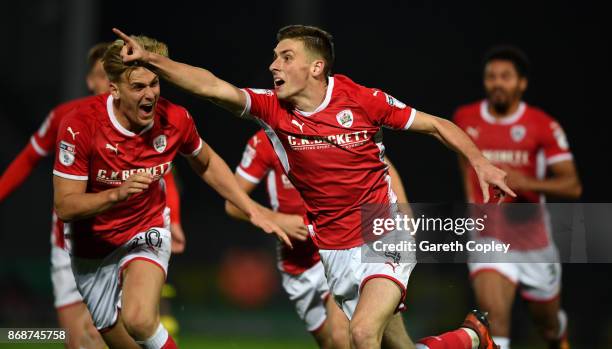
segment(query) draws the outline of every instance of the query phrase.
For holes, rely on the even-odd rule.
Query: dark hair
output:
[[[296,39],[302,41],[305,47],[310,51],[320,55],[325,62],[325,67],[324,72],[326,76],[330,76],[335,57],[333,39],[332,35],[321,29],[313,26],[299,25],[289,25],[280,29],[277,34],[277,41],[279,42],[285,39]]]
[[[528,77],[529,69],[529,61],[526,54],[521,50],[515,46],[505,45],[499,45],[501,46],[496,46],[488,50],[485,56],[483,63],[483,67],[491,61],[496,60],[504,60],[512,62],[519,76],[524,77]]]
[[[102,59],[104,55],[105,52],[110,44],[109,42],[102,42],[96,44],[89,49],[87,57],[87,61],[89,70],[93,69],[97,61]]]

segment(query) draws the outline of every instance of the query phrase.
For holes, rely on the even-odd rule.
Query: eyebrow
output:
[[[291,49],[286,49],[282,51],[277,54],[276,51],[273,50],[274,55],[276,56],[281,55],[287,53],[293,53],[293,50]]]

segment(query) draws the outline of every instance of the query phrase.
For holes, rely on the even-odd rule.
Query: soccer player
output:
[[[490,50],[484,61],[484,86],[486,99],[458,108],[454,117],[455,122],[472,138],[475,143],[492,162],[506,170],[508,183],[517,193],[517,198],[504,198],[505,202],[543,203],[545,195],[575,199],[581,195],[581,186],[565,134],[558,122],[543,111],[522,101],[522,97],[527,87],[527,74],[528,62],[524,53],[515,47],[501,46]],[[503,349],[510,348],[510,335],[511,310],[517,288],[526,301],[540,333],[549,344],[549,348],[569,348],[567,341],[567,317],[560,307],[561,267],[558,261],[557,253],[545,215],[524,228],[515,225],[506,227],[508,237],[516,243],[515,260],[530,261],[529,256],[540,255],[539,263],[470,263],[469,267],[477,302],[482,309],[489,312],[492,334],[496,343]],[[476,175],[466,165],[465,160],[460,158],[468,202],[479,203],[484,202]],[[550,171],[550,176],[546,178],[546,170]]]
[[[401,130],[407,129],[432,135],[465,156],[476,170],[484,195],[489,199],[489,185],[514,195],[505,182],[505,172],[491,164],[474,145],[467,135],[451,122],[413,109],[380,90],[363,87],[342,75],[331,75],[334,54],[331,35],[316,27],[294,25],[280,29],[270,68],[275,90],[257,89],[240,89],[217,77],[207,70],[190,66],[147,51],[116,28],[114,32],[126,41],[122,56],[125,62],[137,62],[158,72],[161,76],[184,89],[214,102],[243,118],[254,120],[259,123],[272,143],[285,173],[305,201],[307,228],[319,251],[331,292],[349,319],[350,341],[353,348],[380,348],[384,330],[405,297],[405,288],[415,263],[361,263],[361,249],[370,234],[361,229],[361,209],[368,204],[392,205],[396,199],[388,180],[387,165],[381,160],[384,149],[380,129],[384,127]],[[494,348],[482,315],[469,313],[462,328],[433,339],[429,338],[422,344],[432,349],[449,346],[455,348]]]
[[[271,208],[270,214],[274,222],[280,226],[293,241],[293,250],[281,245],[277,250],[278,265],[282,278],[282,284],[290,299],[294,303],[297,313],[321,348],[350,348],[348,333],[348,320],[329,295],[329,288],[317,248],[309,237],[303,218],[306,211],[302,198],[285,174],[273,148],[264,131],[260,129],[247,143],[240,163],[236,170],[237,182],[246,193],[251,193],[264,178]],[[394,317],[383,338],[383,347],[388,348],[403,348],[412,343],[406,332],[401,315],[397,313]],[[398,195],[398,203],[408,204],[407,198],[398,173],[394,166],[385,157],[385,161],[389,166],[392,190]],[[229,202],[226,202],[226,212],[234,218],[247,220],[246,215]]]
[[[224,197],[245,211],[253,224],[284,239],[286,235],[275,225],[259,214],[259,210],[238,186],[225,162],[201,139],[187,110],[160,97],[159,78],[147,68],[125,65],[119,55],[124,43],[120,40],[109,46],[103,57],[104,67],[110,81],[110,93],[83,99],[59,124],[57,142],[58,151],[54,167],[54,202],[58,217],[65,222],[64,231],[71,254],[72,268],[77,286],[91,314],[94,324],[110,348],[176,348],[174,341],[160,322],[158,306],[171,251],[163,176],[172,168],[172,161],[177,153],[183,154],[199,176]],[[167,55],[167,45],[146,37],[132,38],[148,49],[161,55]]]
[[[70,333],[69,340],[66,344],[68,348],[102,348],[104,344],[100,336],[93,326],[89,313],[77,289],[70,266],[70,257],[64,249],[63,224],[53,212],[52,218],[51,241],[51,276],[55,299],[54,305],[56,309],[59,325]],[[59,124],[65,115],[69,113],[80,100],[75,100],[60,105],[52,110],[37,132],[32,135],[30,141],[4,172],[0,178],[0,203],[4,200],[25,181],[38,163],[55,149],[55,141]],[[95,45],[90,49],[87,57],[89,69],[86,79],[87,86],[91,93],[98,94],[108,91],[109,82],[103,69],[101,59],[109,43],[100,43]]]

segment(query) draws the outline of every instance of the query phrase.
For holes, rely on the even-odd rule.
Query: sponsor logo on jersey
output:
[[[303,129],[304,123],[302,123],[300,124],[297,120],[293,119],[292,120],[291,124],[299,128],[301,133],[303,133]]]
[[[153,146],[155,150],[159,153],[161,153],[166,149],[167,143],[167,137],[164,135],[158,135],[153,141]]]
[[[112,145],[107,143],[104,148],[112,151],[116,154],[114,155],[118,155],[119,151],[118,144],[115,144],[115,146]]]
[[[397,107],[398,109],[402,109],[406,108],[406,105],[392,96],[386,93],[385,94],[387,102],[390,106]]]
[[[474,139],[477,139],[479,135],[479,133],[478,129],[470,126],[466,128],[466,133],[471,137]]]
[[[273,94],[273,92],[271,90],[267,89],[263,89],[249,88],[253,93],[263,95],[272,96]]]
[[[292,149],[297,150],[325,149],[333,146],[337,146],[345,148],[350,148],[362,145],[370,138],[367,130],[363,130],[344,134],[340,134],[325,136],[306,136],[300,137],[300,138],[288,135],[288,142]]]
[[[520,142],[524,139],[526,134],[526,130],[525,126],[521,125],[513,125],[510,130],[511,137],[516,143]]]
[[[118,171],[103,169],[98,169],[97,173],[96,180],[103,183],[115,185],[119,185],[126,180],[131,176],[137,173],[147,173],[151,175],[154,180],[161,178],[171,167],[171,161],[154,166],[145,168],[128,169],[124,170],[116,170]]]
[[[243,154],[240,165],[244,168],[248,168],[251,164],[256,154],[256,150],[249,144],[247,144],[243,153]]]
[[[77,135],[81,132],[77,132],[73,131],[71,127],[68,127],[67,130],[71,135],[73,140],[75,140]]]
[[[340,112],[335,116],[337,120],[340,125],[346,128],[350,128],[352,126],[354,117],[353,116],[352,112],[349,108]]]
[[[490,161],[494,163],[502,164],[506,164],[516,166],[521,166],[529,164],[529,152],[522,150],[483,150],[482,152],[485,157]]]
[[[70,166],[74,163],[75,159],[75,145],[68,143],[64,141],[60,141],[59,148],[59,160],[62,165],[66,166]]]

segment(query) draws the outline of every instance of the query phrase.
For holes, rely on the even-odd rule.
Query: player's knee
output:
[[[158,326],[159,321],[156,316],[149,314],[140,307],[133,307],[122,312],[122,318],[126,329],[130,336],[137,340],[145,340],[154,334]]]
[[[358,322],[352,321],[350,325],[350,339],[351,343],[354,348],[368,348],[380,346],[380,344],[382,337],[376,330],[372,325],[364,321],[360,321]]]

